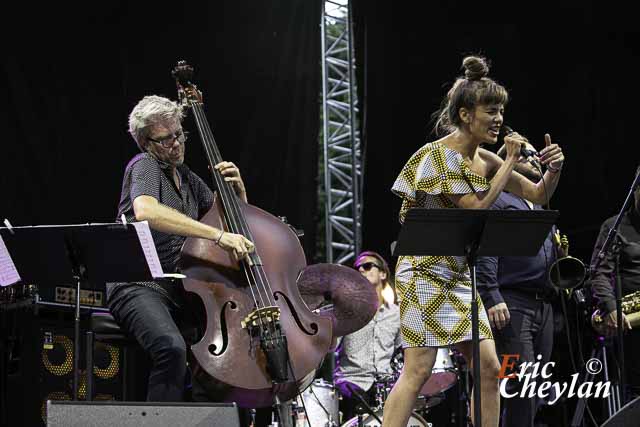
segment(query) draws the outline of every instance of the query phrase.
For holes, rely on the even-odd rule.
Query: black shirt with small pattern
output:
[[[152,197],[162,204],[188,216],[193,219],[198,220],[208,212],[213,203],[213,192],[202,179],[193,172],[184,164],[177,167],[180,184],[179,189],[172,178],[170,165],[158,160],[148,153],[142,153],[135,156],[126,166],[116,221],[120,222],[123,214],[128,222],[136,221],[132,202],[138,197],[144,195]],[[181,248],[187,237],[165,233],[152,229],[151,232],[164,273],[172,273],[176,271],[180,258]],[[139,283],[149,286],[161,291],[157,286],[149,282]]]

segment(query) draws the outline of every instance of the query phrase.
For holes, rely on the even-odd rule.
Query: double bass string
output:
[[[224,186],[228,201],[227,205],[234,211],[232,217],[233,221],[237,218],[239,219],[237,224],[235,224],[238,230],[246,237],[252,240],[254,239],[246,223],[241,220],[242,216],[238,205],[233,193],[231,193],[231,189],[225,183],[221,186]],[[276,305],[271,287],[265,273],[260,266],[256,266],[256,271],[249,266],[250,273],[255,283],[261,285],[266,295],[266,298],[269,305]],[[211,148],[214,153],[216,163],[222,161],[222,157],[218,149],[214,138],[210,128],[204,116],[204,112],[198,103],[198,112],[200,115],[200,120],[203,124],[203,128],[211,142]],[[254,275],[255,271],[260,276],[260,280],[256,280]]]
[[[191,104],[199,130],[203,140],[203,143],[210,165],[218,164],[222,159],[221,155],[216,149],[215,140],[204,116],[204,112],[196,102],[192,102]],[[223,179],[222,175],[211,170],[217,185],[219,193],[225,207],[224,212],[224,216],[228,226],[232,232],[237,233],[242,227],[236,220],[239,216],[234,216],[227,212],[227,208],[237,210],[233,202],[234,200],[229,187]],[[263,296],[259,289],[254,290],[252,281],[257,282],[254,277],[250,277],[246,268],[243,268],[255,306],[259,308],[259,304],[255,294],[258,293],[261,303],[265,305]],[[262,312],[258,310],[258,319],[262,329],[269,328],[269,322],[266,321]]]
[[[191,105],[198,128],[203,139],[203,145],[210,164],[213,166],[218,163],[216,156],[207,140],[208,137],[204,123],[203,113],[200,109],[198,104],[194,101],[191,101]],[[226,193],[228,190],[225,185],[220,174],[216,174],[215,171],[212,171],[221,198],[228,199],[228,195]],[[229,227],[234,233],[238,227],[225,211],[225,218]],[[249,286],[254,303],[257,307],[259,305],[253,287]],[[262,301],[262,297],[260,294],[260,298]],[[225,206],[229,205],[227,202]]]
[[[223,179],[221,174],[217,174],[212,170],[221,196],[225,201],[224,206],[234,211],[233,215],[225,210],[225,218],[229,227],[235,232],[239,231],[246,237],[251,238],[251,234],[247,225],[243,223],[239,207],[230,187]],[[222,159],[221,155],[217,149],[213,135],[204,116],[204,112],[201,108],[200,104],[192,101],[191,105],[194,112],[198,126],[202,136],[206,152],[212,165],[219,163]],[[245,264],[243,270],[249,284],[255,306],[259,306],[252,284],[262,285],[267,298],[267,302],[271,303],[272,297],[264,284],[264,280],[256,280],[253,269]],[[259,287],[254,290],[258,293],[261,303],[266,306],[263,295]],[[262,312],[258,309],[258,317],[263,328],[265,323]],[[272,332],[275,336],[275,328],[271,322],[265,322],[272,327]],[[260,268],[256,268],[258,272],[264,274]]]
[[[235,233],[240,233],[253,241],[253,238],[248,226],[244,221],[234,192],[230,185],[224,180],[222,175],[212,171],[225,206],[230,212],[225,211],[225,218],[230,229]],[[222,161],[222,157],[219,151],[212,133],[200,104],[193,103],[192,107],[196,114],[199,126],[207,153],[210,158],[210,164],[216,164]],[[253,268],[245,262],[243,265],[243,270],[253,297],[255,306],[259,309],[259,305],[255,296],[256,291],[263,306],[271,305],[275,305],[275,301],[272,302],[272,295],[263,283],[267,282],[266,275],[259,280],[255,277]],[[258,310],[258,317],[260,324],[263,329],[269,329],[272,336],[277,336],[274,322],[264,319],[265,315],[262,311]],[[255,266],[258,273],[264,275],[264,271],[259,266]],[[264,292],[260,288],[261,284]],[[253,287],[256,286],[255,293]],[[267,301],[265,305],[265,296]]]

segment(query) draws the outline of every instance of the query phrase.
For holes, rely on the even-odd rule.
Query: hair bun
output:
[[[465,70],[465,77],[469,80],[479,80],[484,77],[488,75],[489,70],[489,66],[485,58],[477,56],[469,56],[464,58],[462,66]]]

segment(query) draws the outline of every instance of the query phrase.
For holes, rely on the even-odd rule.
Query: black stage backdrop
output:
[[[463,55],[480,52],[492,61],[491,76],[506,86],[512,98],[506,108],[505,122],[529,138],[538,150],[544,146],[543,134],[549,132],[553,141],[563,146],[566,161],[559,187],[551,202],[552,208],[561,210],[559,228],[569,236],[572,254],[588,262],[601,223],[621,207],[640,160],[640,149],[637,142],[640,89],[638,82],[640,34],[632,13],[619,2],[510,2],[487,3],[450,0],[446,2],[390,2],[355,0],[357,53],[361,91],[367,102],[363,111],[366,154],[363,241],[365,249],[378,250],[388,256],[390,243],[397,237],[399,226],[397,218],[400,202],[389,190],[406,160],[424,143],[435,139],[430,118],[460,71]]]
[[[0,217],[9,219],[15,225],[108,222],[115,218],[124,168],[137,149],[127,132],[127,117],[133,106],[145,95],[156,94],[177,98],[170,72],[178,59],[185,59],[196,68],[196,80],[204,93],[207,115],[225,160],[235,162],[243,172],[250,202],[276,215],[286,216],[291,224],[306,231],[304,241],[306,254],[314,255],[317,206],[316,184],[320,81],[320,1],[281,0],[277,1],[221,0],[213,2],[173,2],[170,8],[157,2],[118,2],[77,4],[52,3],[42,6],[16,6],[4,15],[7,25],[3,29],[0,75],[2,158]],[[210,182],[199,138],[194,137],[187,142],[186,163],[201,177]],[[184,126],[194,134],[196,128],[190,116]]]
[[[128,112],[142,96],[155,93],[175,98],[175,87],[169,73],[176,60],[184,58],[194,64],[212,127],[226,159],[236,162],[243,172],[251,202],[305,229],[305,250],[310,257],[314,254],[317,216],[317,143],[320,87],[319,44],[320,1],[225,1],[186,5],[178,3],[170,9],[152,7],[152,3],[113,2],[107,5],[76,7],[51,4],[35,16],[23,7],[16,7],[14,24],[3,27],[0,97],[3,138],[0,215],[16,225],[111,221],[115,214],[124,166],[137,149],[126,132]],[[587,261],[601,221],[616,212],[633,177],[640,153],[635,142],[639,35],[628,13],[588,2],[539,2],[524,12],[517,5],[493,9],[457,0],[420,7],[418,2],[354,1],[356,49],[366,163],[364,181],[364,246],[389,255],[389,244],[397,237],[399,200],[388,191],[405,160],[426,141],[432,139],[430,117],[458,72],[463,54],[481,52],[493,61],[491,75],[511,90],[505,120],[541,148],[545,131],[563,146],[568,161],[551,207],[561,210],[560,228],[569,235],[572,253]],[[188,145],[186,162],[201,176],[208,178],[201,148],[195,137]],[[190,117],[185,126],[194,131]]]

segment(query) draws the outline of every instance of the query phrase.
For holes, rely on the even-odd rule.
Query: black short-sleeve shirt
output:
[[[145,195],[153,197],[163,204],[196,220],[200,219],[211,207],[213,203],[213,193],[206,183],[184,164],[180,165],[177,169],[181,184],[179,190],[172,179],[170,165],[161,162],[148,153],[142,153],[135,156],[126,166],[116,221],[120,221],[123,214],[128,222],[135,222],[135,214],[133,208],[133,202],[138,196]],[[168,234],[152,229],[151,231],[161,264],[165,273],[171,273],[176,271],[182,246],[186,237]]]

